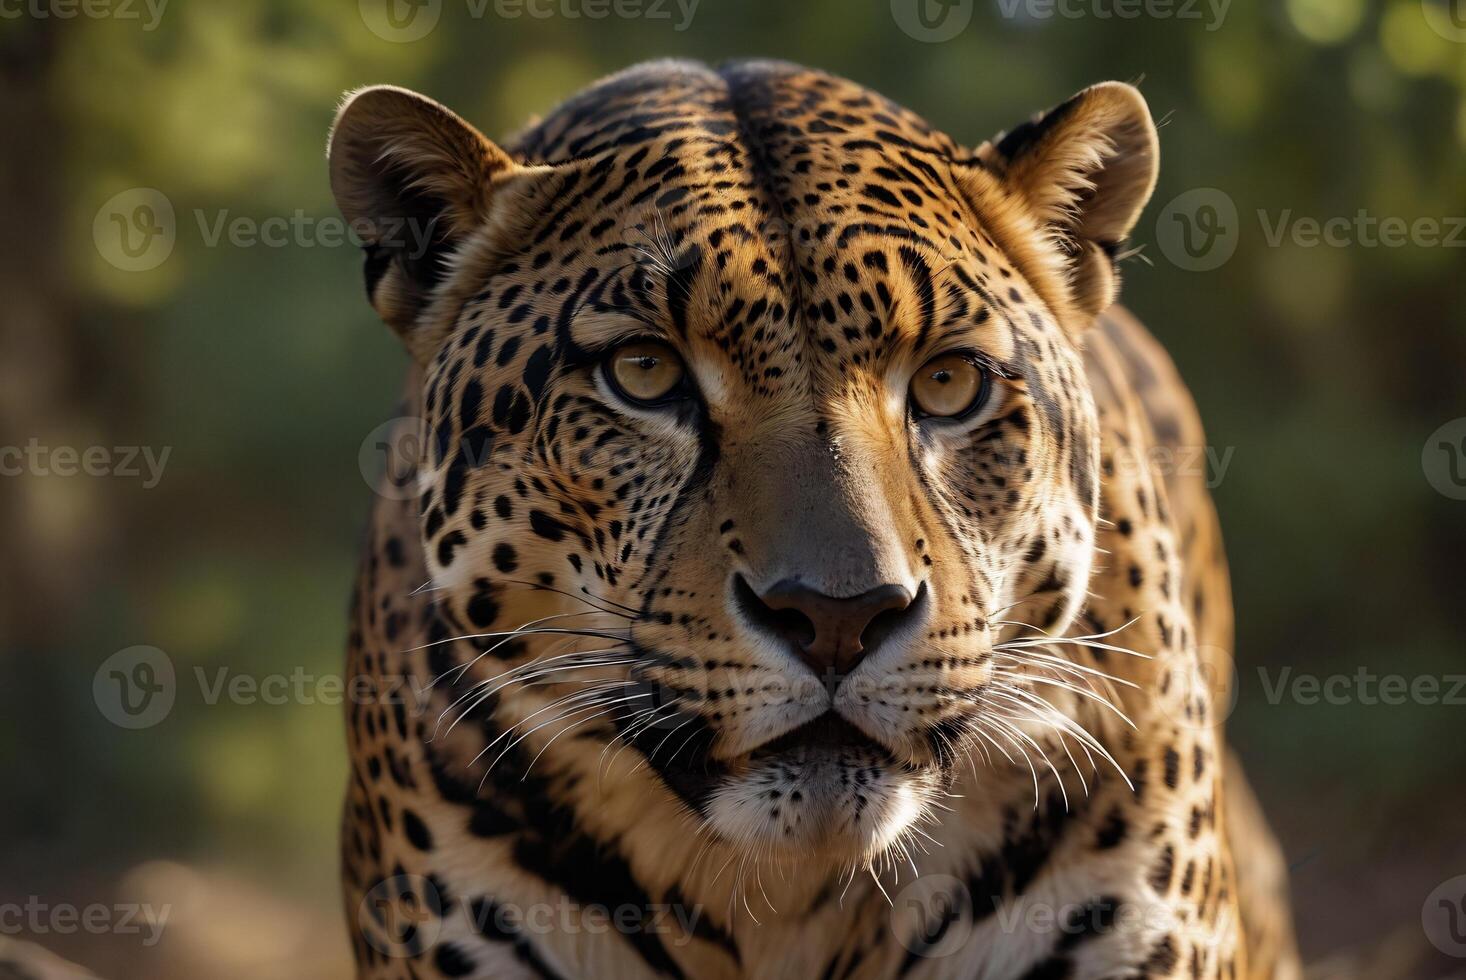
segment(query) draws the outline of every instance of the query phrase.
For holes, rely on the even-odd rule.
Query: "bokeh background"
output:
[[[449,104],[491,136],[505,136],[598,76],[650,56],[777,56],[821,66],[879,89],[971,145],[1098,79],[1139,80],[1162,127],[1161,185],[1135,236],[1144,252],[1127,264],[1126,301],[1169,346],[1195,393],[1210,431],[1212,476],[1232,556],[1239,624],[1239,697],[1229,727],[1292,863],[1302,945],[1312,959],[1402,932],[1420,942],[1422,907],[1433,888],[1466,871],[1466,693],[1448,679],[1465,672],[1466,445],[1466,171],[1466,4],[1431,0],[1120,0],[955,0],[939,30],[922,27],[908,0],[686,1],[593,20],[594,0],[390,0],[307,1],[102,0],[98,17],[62,0],[13,0],[0,16],[0,447],[147,447],[162,474],[62,475],[35,461],[0,477],[0,907],[148,906],[168,914],[158,942],[147,927],[67,931],[45,923],[19,932],[110,978],[342,977],[348,952],[335,889],[337,810],[345,773],[341,710],[314,682],[341,674],[347,594],[370,494],[371,431],[391,416],[405,355],[363,301],[358,250],[340,241],[323,158],[326,130],[342,90],[375,81],[410,85]],[[121,728],[98,707],[93,681],[110,656],[141,644],[164,651],[177,670],[176,703],[148,728]],[[221,678],[302,677],[279,702],[209,696]],[[1366,677],[1437,678],[1440,697],[1373,704]],[[1355,678],[1338,703],[1310,703],[1290,686],[1300,676]],[[1415,223],[1406,243],[1380,242],[1369,221]],[[1331,242],[1310,242],[1308,221],[1342,217]],[[128,252],[119,234],[170,234]]]

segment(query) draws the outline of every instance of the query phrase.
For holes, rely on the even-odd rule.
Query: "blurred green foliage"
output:
[[[345,773],[339,706],[205,703],[193,671],[339,673],[348,588],[370,494],[357,460],[363,438],[392,412],[405,356],[362,299],[357,251],[304,238],[281,247],[209,244],[219,218],[334,219],[323,159],[326,129],[342,91],[376,81],[412,86],[446,102],[489,134],[503,137],[596,77],[647,57],[776,56],[820,66],[878,89],[973,145],[1097,79],[1139,80],[1162,127],[1162,183],[1135,236],[1145,251],[1127,264],[1126,301],[1169,346],[1199,400],[1213,446],[1234,453],[1216,491],[1231,551],[1239,619],[1240,700],[1231,728],[1294,858],[1324,855],[1297,874],[1301,892],[1361,878],[1406,835],[1427,872],[1460,871],[1464,707],[1269,704],[1256,668],[1436,675],[1462,669],[1464,504],[1435,493],[1421,471],[1421,449],[1433,429],[1465,413],[1466,301],[1460,248],[1270,245],[1260,217],[1466,216],[1466,45],[1432,30],[1420,0],[1235,0],[1220,23],[1174,17],[1105,18],[1086,0],[1083,17],[1004,16],[1013,5],[979,1],[973,21],[955,40],[927,44],[898,30],[886,0],[701,1],[686,31],[667,21],[474,16],[465,0],[443,0],[440,25],[421,41],[394,44],[370,32],[357,2],[172,0],[152,30],[125,19],[0,19],[0,52],[34,52],[33,117],[56,135],[47,188],[5,187],[0,212],[34,192],[55,202],[54,220],[33,233],[63,269],[67,355],[82,362],[71,421],[18,437],[173,447],[166,475],[154,490],[118,478],[79,489],[52,478],[22,500],[26,520],[69,542],[57,615],[24,625],[0,650],[10,670],[0,891],[78,874],[104,877],[156,856],[227,867],[317,905],[333,903],[336,813]],[[163,724],[135,733],[112,727],[92,704],[92,674],[109,653],[136,643],[165,649],[180,671],[179,703]],[[1216,271],[1184,272],[1156,248],[1156,217],[1176,194],[1205,186],[1225,191],[1241,215],[1237,252]],[[93,220],[105,200],[133,186],[159,189],[176,209],[177,247],[149,272],[121,272],[93,244]],[[1365,907],[1304,914],[1305,941],[1316,949],[1369,914]],[[6,156],[31,153],[26,132],[8,132]],[[7,354],[9,376],[28,369]]]

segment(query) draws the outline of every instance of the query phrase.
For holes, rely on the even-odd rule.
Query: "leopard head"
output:
[[[1034,725],[1053,725],[997,648],[1012,625],[1062,632],[1081,609],[1095,553],[1099,458],[1095,407],[1079,352],[1081,334],[1116,295],[1115,258],[1154,185],[1158,141],[1143,98],[1126,84],[1100,84],[971,151],[869,90],[813,71],[759,61],[719,69],[666,61],[630,70],[584,91],[503,150],[438,103],[397,88],[356,92],[340,110],[329,149],[333,191],[365,241],[369,297],[418,362],[428,450],[420,467],[422,545],[447,629],[482,637],[491,676],[516,663],[566,699],[538,720],[583,724],[576,736],[635,745],[675,803],[736,845],[848,859],[880,851],[924,817],[979,745],[1015,743]],[[501,691],[497,710],[525,716]]]

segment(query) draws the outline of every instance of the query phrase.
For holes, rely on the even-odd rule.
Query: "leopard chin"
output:
[[[709,796],[704,815],[715,832],[727,842],[769,856],[836,863],[867,862],[879,855],[930,814],[947,781],[935,767],[906,764],[837,715],[828,714],[758,748],[725,774]]]

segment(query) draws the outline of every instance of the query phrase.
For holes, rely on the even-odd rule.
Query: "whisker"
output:
[[[1034,697],[1035,704],[1029,704],[1024,700],[1014,696],[1021,694],[1032,696],[1030,691],[1010,690],[1002,693],[1006,698],[1028,711],[1035,722],[1054,724],[1057,730],[1060,747],[1065,754],[1079,779],[1084,793],[1088,796],[1088,786],[1081,770],[1064,740],[1063,735],[1068,729],[1069,720],[1060,713],[1054,710],[1052,706]],[[1045,716],[1053,714],[1059,717],[1052,720]]]
[[[474,765],[498,743],[512,736],[514,732],[534,717],[567,704],[579,701],[592,701],[610,692],[617,684],[603,689],[599,688],[586,691],[575,692],[553,701],[543,706],[507,728],[492,740],[470,761],[469,766]]]
[[[1092,679],[1099,678],[1109,690],[1112,683],[1140,690],[1140,685],[1134,682],[1092,667],[1049,654],[1039,654],[1024,652],[1015,655],[1007,651],[1003,651],[999,668],[1005,668],[1010,665],[1031,666],[1041,669],[1057,671],[1084,681],[1087,686]]]
[[[595,719],[599,715],[593,715],[561,730],[548,739],[526,768],[525,773],[521,778],[521,782],[528,778],[530,772],[535,764],[554,742],[567,732],[580,725]]]
[[[629,640],[629,636],[604,630],[561,628],[545,628],[533,629],[521,628],[514,630],[489,632],[477,634],[466,634],[442,639],[418,646],[404,649],[401,653],[417,652],[440,644],[479,639],[502,637],[512,638],[523,635],[554,635],[594,637],[625,642]],[[547,621],[551,619],[593,614],[589,612],[558,614],[535,622]]]
[[[463,694],[441,711],[431,739],[436,739],[444,717],[455,707],[467,700],[473,700],[450,725],[446,734],[451,734],[453,728],[479,706],[499,692],[516,683],[522,683],[562,671],[622,665],[633,663],[631,659],[605,659],[605,655],[611,653],[614,648],[604,650],[573,652],[545,660],[532,661],[515,667],[487,680],[475,683]],[[561,660],[573,657],[597,658],[577,663],[563,664],[553,667],[546,666],[550,661]],[[493,687],[498,679],[508,675],[508,679]]]
[[[1001,645],[1004,650],[1026,649],[1035,647],[1071,645],[1116,652],[1147,660],[1154,659],[1153,655],[1123,647],[1091,641],[1083,638],[1067,637],[1058,637],[1046,640],[1025,638],[1021,640],[1009,641]]]
[[[1067,791],[1056,768],[1038,743],[1020,729],[1009,723],[1010,719],[1006,716],[1000,715],[993,717],[994,713],[990,713],[989,718],[997,724],[1012,737],[1016,738],[1030,746],[1037,752],[1046,766],[1058,780],[1066,811],[1069,809]],[[1039,794],[1037,778],[1035,771],[1035,810],[1039,805]],[[1033,769],[1031,759],[1029,765]],[[1027,759],[1026,749],[1024,753]]]
[[[632,739],[638,736],[646,729],[664,719],[656,717],[656,713],[671,708],[673,716],[678,711],[681,696],[670,702],[657,707],[650,712],[639,729],[633,732],[630,725],[616,740],[621,743],[605,767],[605,771],[613,770],[616,760],[624,750],[632,745]],[[635,772],[648,763],[650,756],[644,756],[641,762],[632,768],[631,772]],[[674,729],[673,733],[686,725],[685,721]],[[602,751],[602,756],[610,748],[611,742]],[[672,733],[663,738],[662,745]]]
[[[1040,792],[1038,775],[1026,748],[1020,743],[1014,739],[1007,725],[998,726],[994,725],[996,734],[1000,735],[1019,752],[1030,771],[1032,777],[1034,794],[1034,809],[1038,809],[1040,797]],[[982,724],[987,724],[997,721],[989,714],[984,714],[980,722]]]
[[[484,776],[485,780],[499,762],[515,747],[543,727],[568,718],[583,711],[601,708],[612,708],[616,705],[650,695],[634,694],[626,697],[609,701],[595,700],[550,719],[526,731],[506,745],[500,753],[488,766]],[[548,706],[532,714],[508,730],[512,732],[537,714],[549,709]],[[588,694],[603,694],[607,692],[581,692],[571,697],[582,697]],[[491,743],[472,761],[476,762],[495,743]]]
[[[495,580],[497,582],[524,586],[536,591],[548,591],[590,605],[599,611],[633,620],[641,618],[641,613],[634,608],[604,597],[597,596],[582,585],[579,590],[583,594],[591,597],[606,605],[616,606],[619,611],[604,609],[573,593],[542,583],[511,579]]]
[[[1034,692],[1016,688],[1009,688],[1002,693],[1011,696],[1019,696],[1027,698],[1043,712],[1043,716],[1035,715],[1033,720],[1068,733],[1077,740],[1098,752],[1112,766],[1133,792],[1134,787],[1124,770],[1103,745],[1079,723],[1053,706]],[[1030,710],[1036,710],[1031,706]]]
[[[431,578],[407,594],[408,598],[429,592],[440,591],[447,587],[435,585],[433,580]]]
[[[1136,725],[1125,712],[1111,702],[1092,690],[1085,689],[1070,685],[1060,680],[1029,675],[1024,675],[1025,679],[1034,682],[1063,689],[1090,700],[1106,708],[1133,729],[1138,730]]]
[[[557,620],[594,614],[590,612],[556,614],[531,621],[514,630],[499,634],[483,634],[472,637],[462,637],[437,641],[424,646],[403,651],[405,653],[426,648],[440,643],[499,635],[503,638],[464,663],[448,670],[434,678],[429,685],[429,690],[447,676],[457,671],[460,676],[475,664],[518,636],[530,634],[538,634],[543,631],[529,629],[540,624]],[[572,633],[562,635],[578,636],[585,635],[577,631]]]

